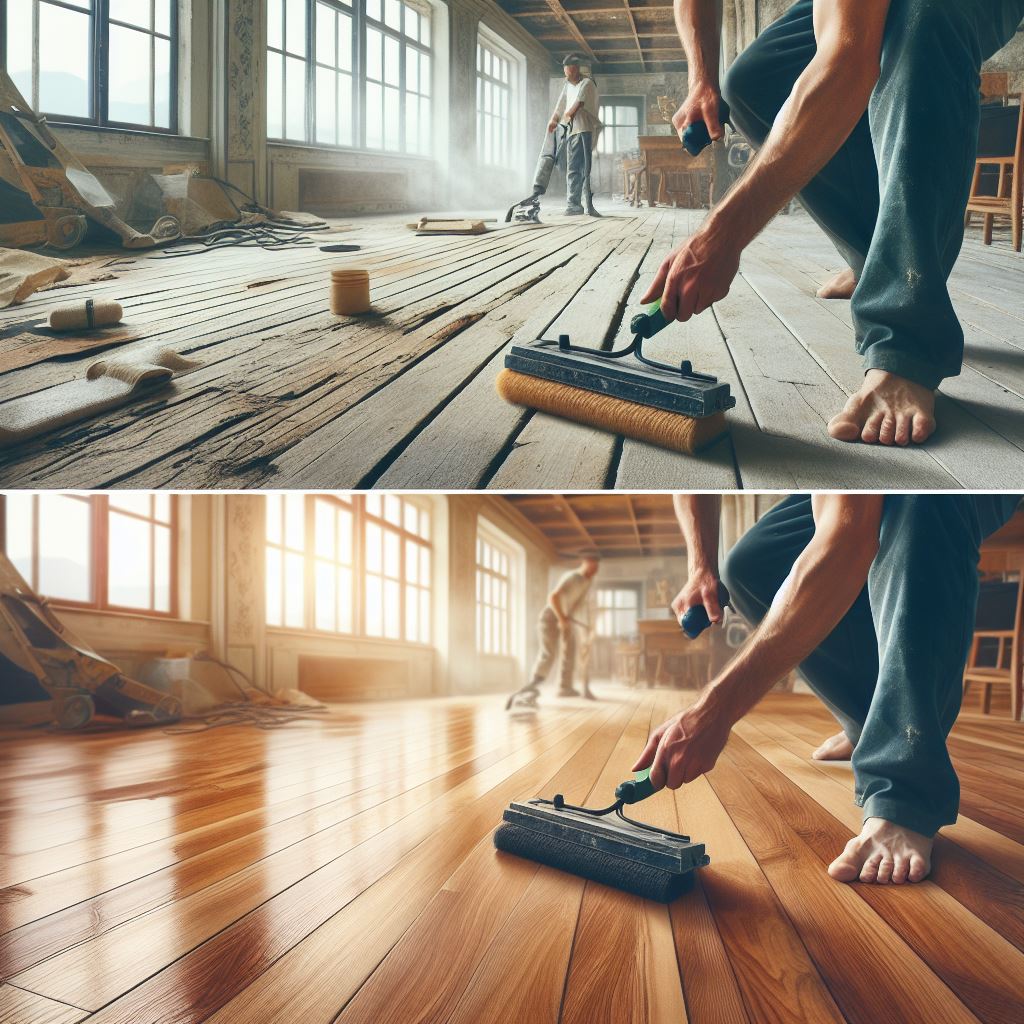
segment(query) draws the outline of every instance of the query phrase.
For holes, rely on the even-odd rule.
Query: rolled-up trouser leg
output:
[[[570,693],[573,689],[576,655],[576,639],[574,627],[570,624],[561,637],[560,682],[559,692],[563,694]]]
[[[756,38],[732,63],[722,84],[723,96],[730,105],[732,122],[756,150],[763,144],[797,80],[816,53],[812,0],[800,0]],[[866,112],[842,147],[798,195],[802,203],[858,277],[869,247],[878,208],[877,172]]]
[[[545,608],[538,620],[538,653],[533,667],[529,687],[537,687],[547,679],[559,650],[559,631],[557,619],[553,611],[549,608]]]
[[[587,157],[587,148],[590,133],[580,133],[568,136],[567,147],[567,208],[582,208],[582,191],[586,175]]]
[[[767,513],[742,537],[729,553],[722,570],[722,577],[730,592],[733,605],[750,622],[755,625],[763,619],[775,599],[785,600],[785,594],[778,595],[796,560],[813,537],[814,525],[810,495],[793,495]],[[866,587],[836,628],[799,666],[800,673],[817,696],[826,704],[851,742],[856,746],[871,702],[877,675],[877,644]]]
[[[878,816],[928,836],[957,819],[959,784],[946,747],[946,738],[958,715],[962,694],[962,675],[973,633],[978,586],[977,565],[982,537],[975,500],[971,495],[888,495],[885,499],[878,552],[869,575],[868,588],[876,625],[880,663],[877,685],[853,760],[857,801],[866,817]]]
[[[1024,0],[891,0],[883,42],[880,77],[869,103],[870,130],[878,169],[880,203],[876,226],[851,307],[865,368],[883,369],[931,388],[961,371],[964,335],[947,291],[947,281],[962,245],[965,207],[975,162],[979,119],[979,74],[982,61],[1013,34],[1002,36],[1010,23],[1015,29],[1024,13]]]

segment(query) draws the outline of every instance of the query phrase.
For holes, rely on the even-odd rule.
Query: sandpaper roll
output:
[[[692,454],[707,446],[727,431],[725,413],[719,412],[703,418],[695,418],[535,377],[504,368],[497,378],[496,387],[500,396],[510,403],[520,405],[687,454]]]
[[[123,316],[123,309],[120,303],[113,300],[90,300],[60,307],[51,311],[49,317],[49,327],[55,331],[86,330],[120,323]]]

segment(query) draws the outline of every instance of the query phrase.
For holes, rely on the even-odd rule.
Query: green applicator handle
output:
[[[634,779],[625,781],[619,784],[615,791],[616,799],[620,800],[627,804],[636,803],[651,796],[655,791],[654,787],[650,780],[650,767],[634,774]]]
[[[631,331],[634,335],[638,335],[646,340],[652,337],[669,324],[661,310],[661,300],[659,299],[648,306],[646,312],[635,315],[630,322]]]

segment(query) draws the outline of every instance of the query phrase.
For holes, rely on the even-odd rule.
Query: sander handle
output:
[[[708,129],[704,121],[700,120],[692,123],[684,131],[681,139],[683,147],[690,155],[696,157],[712,142]],[[730,108],[726,101],[720,98],[719,103],[719,123],[730,123]]]
[[[706,629],[711,625],[710,619],[703,605],[695,605],[686,610],[680,621],[680,626],[684,634],[690,639],[695,639]],[[731,598],[728,590],[724,583],[719,580],[718,585],[718,598],[720,606],[724,608],[730,605]]]
[[[625,804],[633,804],[649,797],[655,792],[654,787],[650,780],[650,767],[634,773],[634,778],[620,783],[616,788],[615,793],[616,799]]]

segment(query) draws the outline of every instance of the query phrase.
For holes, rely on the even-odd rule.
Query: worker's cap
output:
[[[583,58],[576,54],[569,54],[563,59],[562,64],[563,67],[572,66],[580,66],[583,62]]]

